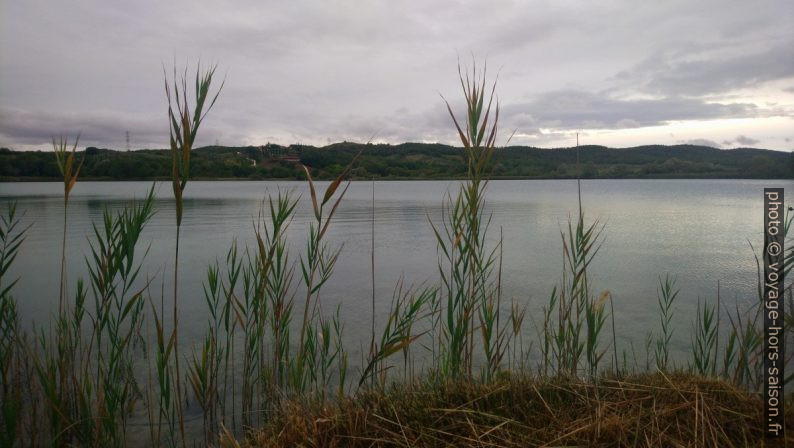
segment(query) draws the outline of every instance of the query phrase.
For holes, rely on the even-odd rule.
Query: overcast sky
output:
[[[200,131],[197,144],[245,145],[306,143],[320,145],[341,140],[391,142],[417,141],[455,143],[456,136],[439,93],[459,107],[458,58],[465,64],[487,59],[489,79],[500,73],[497,90],[502,108],[502,143],[514,128],[513,143],[545,147],[573,146],[578,131],[581,143],[623,147],[645,144],[703,143],[722,148],[746,146],[791,151],[794,147],[794,4],[790,0],[582,1],[334,1],[91,1],[0,0],[0,145],[20,149],[49,149],[52,136],[81,134],[81,146],[124,148],[127,131],[133,148],[167,147],[166,103],[163,86],[163,67],[218,63],[218,74],[227,83]]]

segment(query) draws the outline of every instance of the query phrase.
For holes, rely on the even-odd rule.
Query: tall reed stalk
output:
[[[183,212],[183,193],[190,175],[190,155],[198,130],[206,115],[213,107],[223,87],[223,82],[205,109],[216,65],[203,72],[200,66],[196,69],[194,98],[195,105],[191,115],[187,91],[187,67],[178,81],[175,67],[171,83],[164,69],[165,89],[168,105],[168,113],[170,137],[169,141],[172,158],[172,178],[173,190],[176,203],[176,231],[174,265],[173,298],[173,317],[175,373],[177,401],[177,411],[183,447],[185,437],[182,407],[182,397],[178,333],[178,270],[180,234]]]
[[[494,104],[496,82],[487,90],[486,69],[479,73],[473,64],[471,75],[464,75],[459,65],[459,78],[466,104],[466,115],[462,127],[448,101],[444,100],[462,144],[467,171],[467,178],[454,198],[448,194],[445,215],[440,226],[431,223],[440,253],[439,270],[445,296],[444,316],[439,321],[441,325],[439,370],[442,375],[451,377],[472,376],[474,350],[477,343],[474,336],[478,322],[481,329],[481,343],[487,363],[482,375],[487,379],[491,377],[499,364],[498,335],[504,333],[494,328],[499,311],[496,305],[498,295],[492,278],[498,246],[490,250],[485,248],[485,238],[490,220],[484,215],[485,192],[488,181],[489,162],[495,150],[499,116],[499,103]]]
[[[82,158],[79,164],[75,164],[75,155],[80,136],[78,133],[71,151],[68,151],[68,139],[61,137],[57,143],[53,138],[53,150],[56,158],[56,162],[64,183],[64,195],[63,232],[61,258],[61,266],[59,286],[59,311],[63,310],[66,291],[65,277],[66,255],[67,223],[69,197],[70,193],[77,180],[85,158]]]

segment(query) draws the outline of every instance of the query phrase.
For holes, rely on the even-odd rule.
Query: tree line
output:
[[[516,146],[498,148],[489,162],[493,178],[654,178],[735,178],[794,179],[794,153],[746,148],[726,150],[694,145],[649,145],[629,148],[610,148],[599,146],[546,149]],[[306,145],[280,146],[276,145],[236,147],[210,146],[195,149],[191,163],[192,177],[202,179],[305,179],[305,172],[300,165],[306,165],[315,179],[334,179],[363,147],[363,152],[352,173],[355,179],[434,179],[465,178],[466,168],[461,148],[440,144],[408,143],[396,145],[341,142],[321,147]],[[126,151],[89,147],[77,153],[78,160],[84,160],[81,172],[82,179],[109,180],[138,180],[169,179],[171,174],[171,153],[165,149],[146,149]],[[60,177],[53,153],[49,151],[17,151],[0,147],[0,180],[54,180]]]

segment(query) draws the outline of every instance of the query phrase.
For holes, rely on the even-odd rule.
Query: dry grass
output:
[[[250,434],[245,442],[232,440],[227,434],[221,442],[225,446],[280,447],[326,447],[437,446],[452,447],[605,446],[628,447],[713,447],[778,446],[764,442],[761,423],[763,410],[760,399],[726,382],[682,373],[636,375],[622,379],[602,379],[597,384],[568,379],[546,380],[504,377],[492,383],[450,382],[439,384],[420,383],[407,386],[393,386],[387,390],[365,392],[335,404],[288,402],[267,426]],[[789,442],[794,441],[794,410],[787,409]]]

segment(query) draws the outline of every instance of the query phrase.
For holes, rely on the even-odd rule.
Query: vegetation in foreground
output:
[[[563,179],[581,178],[734,178],[789,179],[794,178],[794,153],[746,148],[727,150],[691,145],[662,146],[656,145],[620,149],[597,146],[580,146],[581,165],[577,165],[577,148],[544,149],[514,146],[500,147],[495,154],[489,168],[491,178]],[[261,147],[237,147],[211,146],[193,149],[192,176],[198,179],[291,179],[306,180],[301,164],[310,168],[314,179],[335,179],[359,151],[363,153],[351,175],[357,179],[462,179],[466,177],[466,167],[460,156],[461,148],[438,144],[408,143],[396,145],[341,142],[322,147],[303,145],[282,146],[271,144]],[[170,179],[171,158],[168,150],[147,149],[124,151],[88,147],[84,153],[83,179],[92,180],[143,180]],[[0,152],[0,180],[50,180],[58,177],[58,170],[49,152],[31,151],[13,151],[3,148]]]
[[[660,372],[653,374],[635,374],[620,378],[604,378],[591,382],[569,377],[542,378],[504,375],[491,382],[451,381],[401,384],[365,392],[330,403],[318,401],[292,401],[284,405],[271,421],[240,442],[227,435],[221,436],[221,445],[229,447],[407,447],[420,446],[455,447],[607,446],[612,447],[718,447],[727,448],[763,445],[763,406],[760,398],[724,380],[704,377],[685,372]],[[791,401],[787,410],[788,428],[794,428]],[[794,442],[794,435],[789,432],[787,443]]]
[[[602,223],[587,219],[580,200],[577,213],[560,232],[563,258],[561,278],[540,313],[527,315],[527,304],[501,296],[502,243],[489,243],[490,218],[484,211],[498,133],[499,105],[493,103],[495,84],[489,90],[483,73],[459,74],[467,107],[461,118],[448,109],[461,141],[466,181],[444,198],[444,216],[431,224],[438,246],[438,283],[419,288],[397,284],[386,322],[376,322],[374,311],[368,354],[352,369],[341,336],[344,329],[341,309],[323,310],[321,293],[342,253],[325,238],[350,184],[349,179],[363,155],[355,154],[323,193],[314,186],[312,168],[302,166],[311,195],[303,201],[284,190],[264,199],[252,247],[231,246],[225,257],[208,267],[204,288],[208,317],[203,340],[189,347],[179,340],[178,247],[174,255],[174,291],[167,309],[166,295],[143,268],[146,252],[138,239],[155,211],[153,193],[116,213],[107,212],[93,230],[90,253],[85,259],[90,277],[71,288],[62,276],[58,310],[49,326],[23,330],[12,293],[16,281],[6,276],[27,232],[13,203],[0,221],[0,436],[3,446],[90,446],[236,444],[235,436],[250,444],[312,444],[280,423],[300,424],[316,442],[345,444],[371,437],[376,443],[472,444],[478,439],[497,445],[605,441],[630,446],[668,444],[737,446],[758,444],[755,394],[762,384],[761,294],[751,309],[723,310],[719,294],[715,301],[699,303],[691,334],[691,358],[682,366],[669,357],[677,290],[674,276],[659,277],[659,328],[647,334],[644,351],[618,350],[611,293],[597,290],[588,275],[601,246]],[[181,225],[181,196],[193,172],[192,145],[207,110],[213,71],[198,71],[193,108],[188,105],[186,74],[166,84],[177,241]],[[53,144],[64,185],[64,205],[87,164],[65,140]],[[296,207],[303,202],[314,212],[306,244],[297,255],[286,237]],[[791,283],[787,285],[786,339],[794,344],[794,302]],[[549,423],[541,433],[526,425],[535,420]],[[790,271],[794,250],[788,249],[784,270]],[[793,220],[789,214],[784,228],[787,235]],[[62,250],[63,264],[73,260]],[[464,436],[441,433],[460,430]],[[352,412],[344,419],[338,409]]]

